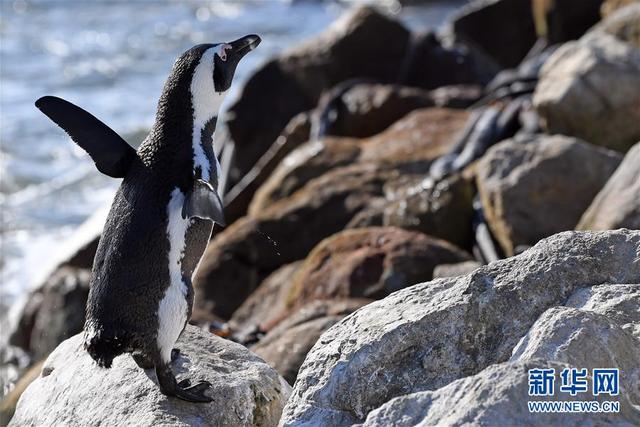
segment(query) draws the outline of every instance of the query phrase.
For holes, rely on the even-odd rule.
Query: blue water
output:
[[[61,243],[90,215],[108,205],[119,182],[99,174],[88,157],[68,139],[66,135],[36,109],[32,103],[45,93],[63,97],[89,110],[127,139],[134,139],[152,125],[157,98],[174,60],[179,53],[198,43],[228,41],[249,33],[258,33],[263,39],[260,47],[245,58],[238,69],[227,105],[237,96],[238,89],[251,71],[268,58],[322,30],[355,2],[262,0],[258,1],[98,1],[67,0],[26,2],[2,0],[0,20],[0,161],[2,166],[0,180],[0,298],[6,307],[41,280],[42,266],[55,255]],[[378,4],[416,30],[440,26],[455,7],[465,1],[432,2],[420,7],[399,8],[394,0],[381,0]]]

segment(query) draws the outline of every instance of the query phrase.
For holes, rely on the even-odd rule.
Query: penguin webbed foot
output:
[[[206,391],[211,389],[211,384],[206,381],[201,381],[192,386],[190,379],[185,379],[179,382],[176,381],[175,377],[168,364],[160,367],[156,367],[156,372],[161,392],[168,396],[173,396],[186,401],[193,402],[211,402],[213,398],[205,394]]]

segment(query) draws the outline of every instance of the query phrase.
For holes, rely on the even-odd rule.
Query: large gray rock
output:
[[[636,0],[631,0],[627,6],[614,11],[593,28],[589,33],[595,33],[602,32],[610,34],[622,40],[632,44],[640,49],[640,1]],[[635,1],[632,5],[631,1]]]
[[[640,142],[631,148],[618,168],[598,194],[582,217],[576,228],[580,230],[603,230],[621,228],[640,229]]]
[[[541,70],[540,79],[534,95],[533,102],[549,133],[557,133],[579,137],[589,142],[624,152],[640,139],[640,49],[622,41],[612,35],[600,33],[596,35],[587,35],[578,41],[564,44],[550,57]]]
[[[576,290],[604,283],[640,283],[640,231],[618,230],[607,232],[564,232],[546,239],[521,255],[485,266],[466,276],[436,280],[407,288],[366,306],[347,317],[324,333],[311,351],[300,369],[294,390],[285,408],[281,424],[286,425],[347,425],[363,421],[369,412],[395,397],[419,391],[436,390],[460,378],[478,373],[490,365],[509,360],[513,349],[540,316],[548,309],[563,304]]]
[[[601,285],[580,289],[573,294],[565,304],[567,306],[595,312],[604,315],[608,319],[614,322],[624,330],[630,333],[640,340],[640,291],[640,284],[605,284]]]
[[[533,246],[540,239],[562,231],[574,229],[580,218],[595,196],[605,184],[621,161],[619,153],[589,144],[574,138],[559,136],[538,135],[522,139],[506,140],[491,148],[480,161],[477,168],[477,183],[486,219],[495,237],[507,255],[512,256],[519,245]]]
[[[633,408],[625,395],[620,396],[621,413],[531,413],[527,401],[572,401],[585,399],[579,395],[572,397],[567,394],[550,398],[533,398],[528,396],[528,369],[552,368],[558,373],[570,365],[539,360],[494,365],[473,376],[458,380],[436,391],[419,392],[395,398],[369,414],[363,426],[370,427],[378,426],[382,427],[391,425],[398,427],[448,425],[526,426],[593,425],[635,426],[640,422],[638,411]],[[601,395],[592,399],[601,402],[611,400],[607,395]]]
[[[291,389],[282,378],[262,360],[240,345],[222,339],[188,325],[178,343],[182,353],[173,364],[174,372],[178,373],[178,379],[185,376],[193,380],[207,379],[213,386],[213,403],[195,404],[164,396],[160,393],[153,372],[139,369],[130,356],[116,358],[110,370],[99,368],[82,347],[82,335],[77,335],[63,342],[45,362],[41,376],[28,387],[21,397],[10,425],[68,425],[205,426],[275,426]]]

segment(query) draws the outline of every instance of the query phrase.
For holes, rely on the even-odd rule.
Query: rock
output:
[[[618,230],[603,232],[565,232],[545,239],[523,254],[484,266],[467,276],[436,280],[404,289],[364,307],[342,320],[324,333],[309,353],[299,372],[294,390],[284,410],[281,424],[285,426],[304,424],[347,425],[364,421],[369,413],[394,397],[421,391],[436,390],[463,377],[477,374],[489,366],[509,360],[513,349],[541,315],[550,308],[561,305],[577,290],[604,283],[640,283],[640,231]],[[526,375],[510,375],[509,380],[526,381]],[[522,400],[498,401],[511,405]],[[465,397],[474,388],[463,388]],[[463,410],[466,405],[448,405]],[[520,385],[515,390],[527,390]],[[474,381],[472,377],[461,381]]]
[[[599,34],[595,36],[587,35],[580,40],[563,45],[550,57],[541,70],[541,77],[533,98],[534,105],[548,132],[575,136],[595,144],[625,152],[640,138],[640,50],[607,34]]]
[[[293,283],[288,300],[289,306],[301,306],[314,300],[342,298],[365,298],[380,299],[395,291],[420,282],[431,280],[435,266],[442,264],[468,260],[470,256],[449,243],[422,234],[393,227],[373,227],[343,231],[328,238],[315,247],[293,277]]]
[[[257,192],[249,208],[249,213],[253,215],[263,211],[280,199],[288,197],[311,180],[332,169],[354,163],[384,163],[398,167],[406,165],[412,169],[425,169],[435,159],[451,150],[458,134],[463,128],[469,115],[466,111],[438,108],[427,108],[414,111],[378,135],[364,139],[328,138],[318,141],[310,141],[297,149],[284,159],[265,183]]]
[[[477,51],[468,45],[460,44],[449,46],[444,45],[432,31],[414,35],[411,41],[409,49],[402,68],[403,72],[399,79],[400,83],[408,86],[419,87],[430,90],[449,85],[471,84],[486,85],[500,69],[493,59]]]
[[[415,185],[409,186],[396,194],[390,203],[383,208],[382,225],[389,226],[394,226],[417,231],[436,237],[441,238],[465,249],[471,246],[472,234],[473,200],[475,191],[473,181],[459,174],[454,174],[436,182],[429,178],[422,179]]]
[[[581,369],[586,368],[590,371],[595,368],[614,367],[620,370],[621,393],[636,405],[640,403],[640,342],[604,316],[600,314],[567,307],[555,307],[546,311],[535,323],[513,351],[512,361],[539,359],[562,362]],[[634,412],[640,421],[640,410],[626,407],[626,412]]]
[[[27,387],[40,376],[44,362],[44,359],[29,368],[20,378],[10,392],[6,393],[0,402],[0,425],[7,426],[14,414],[19,398]]]
[[[423,425],[498,425],[502,426],[517,425],[543,426],[556,425],[635,425],[640,421],[637,412],[631,405],[627,396],[620,395],[621,413],[531,413],[527,401],[573,401],[585,399],[579,395],[572,397],[566,393],[552,397],[531,398],[528,394],[528,370],[533,369],[555,369],[556,374],[571,366],[565,364],[540,360],[498,364],[487,368],[478,374],[461,379],[435,391],[418,392],[395,398],[369,414],[362,426],[367,427],[394,425],[400,427]],[[589,399],[601,402],[610,400],[609,396],[601,395]],[[556,375],[556,384],[561,380]]]
[[[230,135],[236,146],[236,154],[232,175],[235,180],[244,175],[275,140],[289,120],[298,113],[312,109],[319,99],[322,92],[345,80],[358,77],[391,83],[395,81],[409,40],[409,32],[399,23],[368,7],[359,7],[350,10],[320,35],[288,51],[280,57],[269,61],[249,78],[238,101],[229,108],[228,126]],[[384,45],[384,60],[381,60],[381,49]]]
[[[532,5],[537,32],[539,36],[544,37],[549,45],[561,43],[579,38],[590,28],[600,20],[600,7],[603,0],[563,0],[559,1],[547,0],[532,0]]]
[[[446,85],[430,91],[430,95],[437,107],[446,108],[469,108],[481,98],[483,93],[483,89],[482,86],[476,85]]]
[[[305,112],[297,115],[286,126],[282,133],[256,163],[249,172],[245,174],[239,182],[224,195],[224,209],[227,222],[231,223],[247,213],[248,207],[256,191],[268,178],[282,160],[291,152],[309,139],[311,128],[311,119],[310,114]]]
[[[470,45],[482,50],[497,62],[502,68],[512,68],[519,64],[532,47],[536,39],[536,34],[530,0],[476,0],[462,7],[452,20],[452,30],[456,40]]]
[[[436,266],[433,273],[433,278],[455,277],[469,274],[479,268],[482,264],[474,260],[460,262],[459,263],[443,264]]]
[[[593,28],[590,32],[596,35],[599,33],[606,33],[614,36],[620,40],[624,41],[633,45],[637,48],[640,48],[640,1],[635,0],[635,3],[615,11]]]
[[[538,135],[521,139],[512,139],[504,141],[491,148],[480,161],[477,167],[477,184],[485,216],[494,236],[508,256],[513,255],[516,247],[520,245],[532,245],[542,238],[561,231],[574,229],[580,218],[595,196],[605,184],[620,162],[621,156],[616,152],[585,143],[577,139],[558,135],[554,136]]]
[[[569,307],[577,308],[598,313],[604,316],[640,340],[640,311],[636,308],[640,307],[640,284],[604,284],[602,285],[580,289],[573,294],[568,300],[565,305]]]
[[[353,216],[367,207],[373,200],[383,197],[383,186],[401,178],[403,173],[391,166],[371,164],[356,164],[351,166],[335,169],[311,181],[296,193],[252,215],[241,218],[216,236],[208,246],[194,280],[197,308],[227,319],[258,286],[266,276],[282,265],[304,258],[312,248],[324,238],[343,229]]]
[[[322,127],[321,136],[329,135],[362,138],[372,136],[381,132],[413,110],[435,106],[429,92],[420,89],[402,86],[365,83],[354,83],[348,82],[344,85],[340,85],[323,95],[316,110],[320,123],[315,126]]]
[[[324,331],[347,315],[368,302],[368,300],[361,299],[357,300],[344,300],[316,301],[300,309],[300,314],[296,313],[270,332],[257,344],[250,349],[261,357],[290,383],[294,384],[298,370],[303,362],[306,355]]]
[[[602,16],[606,18],[611,14],[617,10],[631,4],[639,3],[639,0],[605,0],[601,6],[601,12]]]
[[[242,331],[267,331],[280,321],[287,310],[286,300],[291,292],[293,283],[292,278],[301,265],[302,261],[297,261],[280,267],[264,279],[257,289],[251,294],[233,314],[229,322],[231,329],[239,332],[240,335],[243,335]]]
[[[17,327],[10,336],[10,343],[21,347],[27,351],[37,360],[46,357],[56,346],[67,338],[79,332],[83,329],[85,317],[85,307],[89,289],[90,270],[62,267],[40,288],[30,294],[27,303],[21,313]]]
[[[284,380],[269,366],[242,346],[214,336],[188,325],[178,342],[182,353],[174,364],[174,370],[194,380],[206,379],[212,384],[214,401],[208,404],[195,404],[164,396],[160,392],[153,375],[139,369],[130,356],[116,358],[110,370],[99,368],[82,347],[82,335],[77,335],[63,342],[49,357],[45,363],[41,376],[28,387],[20,399],[11,425],[137,425],[144,426],[167,425],[201,425],[205,426],[232,425],[253,425],[276,426],[290,389]]]
[[[582,217],[576,228],[580,230],[602,230],[622,228],[640,229],[640,142],[631,148],[618,168],[592,202]]]

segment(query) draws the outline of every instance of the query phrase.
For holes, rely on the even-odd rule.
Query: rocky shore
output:
[[[73,239],[76,248],[28,298],[2,352],[2,423],[14,425],[121,425],[368,425],[629,425],[640,425],[640,27],[640,2],[617,0],[477,0],[460,9],[442,33],[414,33],[391,17],[371,7],[354,7],[323,33],[266,62],[249,78],[238,101],[229,108],[227,137],[220,143],[228,227],[215,231],[194,281],[196,299],[192,324],[178,342],[185,354],[175,361],[175,371],[204,377],[215,386],[212,404],[194,405],[163,397],[153,385],[154,375],[138,370],[130,358],[117,359],[112,371],[99,370],[79,347],[91,264],[102,221],[92,220]],[[528,410],[527,370],[553,368],[558,373],[567,368],[620,368],[619,413],[535,414]],[[568,394],[541,400],[581,400]]]

